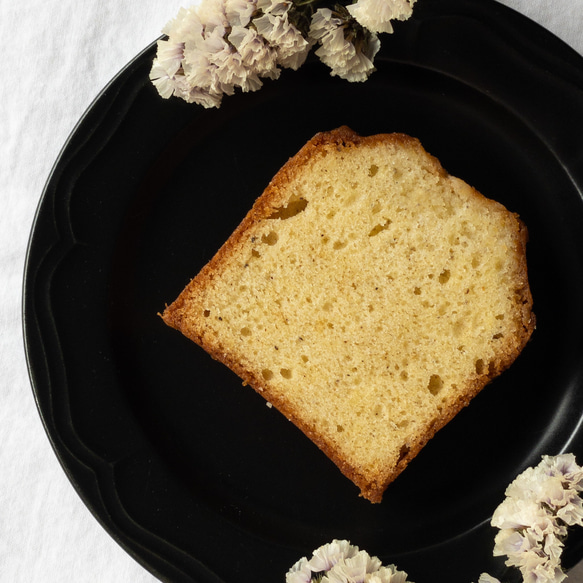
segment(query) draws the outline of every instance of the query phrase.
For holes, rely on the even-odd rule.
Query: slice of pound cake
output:
[[[360,489],[363,497],[379,503],[386,488],[439,429],[452,419],[485,385],[513,363],[531,336],[535,324],[525,256],[527,230],[516,215],[445,171],[437,159],[427,153],[417,139],[399,133],[363,137],[346,127],[317,135],[281,168],[236,231],[162,315],[165,323],[183,333],[240,376],[315,442]]]

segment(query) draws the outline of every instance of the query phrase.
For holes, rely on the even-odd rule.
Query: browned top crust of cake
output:
[[[449,422],[486,385],[514,362],[531,336],[535,324],[525,256],[527,230],[517,215],[446,172],[436,158],[428,154],[417,139],[399,133],[362,137],[346,127],[317,135],[281,168],[231,237],[162,315],[166,324],[177,329],[235,372],[310,437],[361,490],[361,495],[373,502],[380,502],[384,491],[442,426]]]

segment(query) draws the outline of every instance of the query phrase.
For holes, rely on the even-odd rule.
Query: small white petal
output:
[[[347,9],[350,13],[357,21],[362,26],[375,33],[391,33],[394,31],[390,20],[407,20],[412,14],[412,7],[416,0],[359,0],[355,3],[347,6]]]
[[[337,563],[341,560],[354,557],[359,551],[358,547],[351,545],[349,541],[345,540],[335,540],[324,545],[315,550],[312,557],[309,562],[310,569],[315,572],[328,571]]]
[[[280,16],[270,12],[268,12],[253,20],[257,31],[271,46],[275,50],[277,57],[277,63],[286,68],[290,68],[296,70],[304,63],[311,48],[311,43],[306,40],[298,29],[290,23],[286,13]]]
[[[286,583],[310,583],[311,579],[312,572],[308,564],[307,558],[303,557],[293,565],[286,575]]]

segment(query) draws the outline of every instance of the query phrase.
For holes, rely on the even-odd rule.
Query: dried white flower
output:
[[[362,26],[375,33],[393,33],[393,28],[391,22],[393,20],[406,20],[412,15],[413,5],[416,0],[359,0],[355,3],[347,6],[347,9],[350,13]]]
[[[224,95],[232,95],[237,88],[244,92],[259,90],[264,78],[275,79],[279,77],[281,67],[296,70],[303,65],[310,51],[316,43],[320,45],[316,53],[331,69],[331,74],[350,81],[365,81],[374,70],[373,60],[381,45],[376,32],[392,32],[391,20],[409,18],[415,0],[359,0],[347,7],[344,0],[334,5],[334,12],[327,8],[315,9],[325,0],[202,0],[189,9],[181,8],[176,16],[162,29],[168,38],[160,41],[150,74],[150,79],[162,97],[176,96],[209,107],[218,107]]]
[[[407,573],[397,570],[394,565],[384,566],[377,557],[371,557],[366,551],[362,551],[356,546],[351,545],[349,541],[336,539],[329,543],[323,545],[314,551],[312,557],[309,561],[305,557],[299,560],[286,574],[286,583],[311,583],[317,580],[321,583],[407,583]],[[312,574],[316,574],[316,578],[312,578]]]
[[[381,566],[376,572],[366,575],[364,581],[366,583],[407,583],[407,574],[402,571],[398,571],[394,565],[389,565],[387,566]]]
[[[492,526],[502,529],[523,529],[527,528],[540,537],[555,531],[557,527],[556,522],[554,519],[537,500],[516,498],[506,498],[494,512],[491,522]]]
[[[195,38],[201,34],[202,30],[202,24],[196,9],[192,7],[187,9],[181,8],[175,18],[168,22],[162,30],[163,33],[168,36],[170,41],[183,43],[192,38]]]
[[[375,69],[373,63],[374,57],[380,48],[380,43],[376,34],[361,30],[359,36],[354,29],[354,25],[343,15],[326,8],[321,8],[313,14],[309,33],[310,37],[319,42],[321,46],[315,53],[324,63],[331,68],[331,74],[353,82],[364,82]]]
[[[195,10],[203,25],[205,34],[206,35],[213,32],[216,28],[220,28],[224,31],[228,24],[228,20],[226,12],[226,0],[202,0],[191,10]]]
[[[566,575],[562,570],[558,562],[550,561],[536,553],[531,551],[526,556],[522,566],[520,568],[523,578],[524,583],[559,583],[565,579]]]
[[[506,556],[511,557],[518,556],[529,551],[538,546],[538,542],[532,534],[527,532],[521,532],[511,529],[503,529],[495,536],[495,543],[494,556]]]
[[[582,490],[583,478],[583,470],[576,464],[574,456],[569,453],[554,457],[543,456],[541,463],[537,466],[524,471],[507,487],[505,499],[494,512],[491,523],[500,530],[495,539],[494,556],[507,556],[506,565],[520,568],[525,583],[560,583],[565,577],[560,562],[568,526],[578,524],[583,526],[583,502],[578,493]]]
[[[241,57],[243,62],[247,68],[255,72],[259,77],[266,78],[277,79],[280,74],[280,70],[277,66],[277,56],[275,50],[253,29],[238,26],[233,28],[228,38],[229,42],[236,48]]]
[[[176,17],[164,27],[163,32],[168,36],[168,40],[160,40],[157,44],[157,54],[154,60],[150,74],[150,78],[162,97],[167,98],[173,95],[184,99],[190,102],[199,102],[196,96],[200,95],[202,101],[209,103],[216,103],[215,98],[209,94],[208,90],[200,88],[195,89],[190,86],[184,74],[184,52],[186,43],[200,35],[202,30],[202,25],[195,10],[181,8]]]
[[[184,47],[184,43],[175,43],[161,39],[157,44],[158,51],[157,56],[153,63],[149,77],[162,97],[167,98],[171,96],[183,92],[179,85],[184,79],[179,81],[179,77],[183,78],[182,63]]]
[[[185,74],[182,62],[178,71],[175,71],[175,64],[170,60],[166,60],[165,62],[163,58],[154,60],[152,68],[150,72],[150,79],[162,97],[167,98],[174,96],[181,98],[190,103],[195,103],[203,105],[205,107],[218,107],[221,101],[222,93],[215,91],[205,86],[193,86]]]
[[[347,540],[335,540],[324,545],[315,550],[312,557],[309,562],[310,569],[314,572],[328,571],[337,563],[342,559],[354,557],[359,551],[359,547],[351,545]]]
[[[478,579],[478,583],[500,583],[500,581],[496,578],[486,573],[482,573]]]
[[[576,494],[572,493],[568,502],[561,508],[557,510],[557,517],[567,525],[572,526],[576,525],[583,526],[583,500]]]
[[[293,565],[286,575],[286,583],[310,583],[311,581],[312,571],[309,567],[307,557],[303,557]]]
[[[376,557],[372,557],[365,551],[360,551],[352,557],[342,558],[332,567],[322,579],[322,583],[335,583],[364,582],[366,575],[376,573],[383,563]]]
[[[277,51],[249,24],[257,9],[256,0],[203,0],[197,7],[180,10],[176,18],[169,22],[164,29],[169,38],[159,42],[157,54],[149,77],[163,97],[178,96],[190,102],[198,103],[206,107],[219,107],[223,95],[232,95],[237,87],[244,92],[258,90],[262,85],[261,78],[278,78]]]
[[[225,12],[228,20],[232,26],[239,26],[246,27],[249,23],[254,13],[257,9],[257,4],[256,0],[226,0]]]
[[[574,454],[562,454],[555,456],[543,456],[542,461],[539,465],[540,470],[550,476],[556,476],[560,477],[568,483],[573,488],[578,491],[583,491],[583,468],[577,465]]]
[[[273,48],[276,52],[278,65],[296,70],[305,62],[312,45],[302,34],[290,20],[289,14],[294,4],[290,1],[259,0],[257,6],[262,12],[262,16],[253,19],[253,24],[258,32]]]
[[[157,41],[157,66],[161,67],[168,76],[174,76],[179,73],[182,66],[182,61],[184,54],[184,43],[161,40]]]

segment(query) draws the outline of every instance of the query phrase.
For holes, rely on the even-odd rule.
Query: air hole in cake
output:
[[[450,274],[451,275],[449,270],[445,269],[446,270],[443,270],[439,276],[439,282],[442,284],[444,284],[448,282],[450,278]]]
[[[450,303],[446,301],[446,302],[442,304],[439,308],[438,313],[440,316],[444,316],[448,311],[448,309],[450,305]]]
[[[306,355],[302,355],[301,358],[303,362],[303,363],[307,363],[309,360],[309,359]]]
[[[377,235],[388,228],[391,224],[391,220],[387,219],[384,223],[381,224],[377,224],[368,234],[369,238]]]
[[[482,359],[478,359],[475,363],[475,367],[476,373],[480,375],[484,373],[485,367],[484,361]]]
[[[293,217],[304,211],[308,205],[308,201],[305,199],[300,197],[300,198],[290,200],[287,206],[277,209],[267,218],[272,219],[278,219],[285,220]]]
[[[406,370],[402,370],[404,371],[401,371],[400,376],[402,380],[408,380],[409,376],[407,371]]]
[[[374,177],[378,172],[379,168],[377,165],[373,164],[369,167],[368,173],[369,177]]]
[[[208,310],[204,310],[203,315],[206,319],[207,318],[210,316],[210,310],[206,309]]]
[[[428,385],[428,389],[431,394],[435,396],[443,389],[444,383],[441,377],[436,374],[434,374],[430,377]]]
[[[346,242],[338,240],[333,245],[334,250],[339,250],[345,247],[347,244]]]
[[[268,381],[269,380],[270,380],[273,378],[274,374],[270,369],[263,369],[261,373],[263,378]]]
[[[253,249],[251,253],[251,256],[254,258],[260,258],[261,256],[259,252],[255,249]]]
[[[496,340],[502,338],[503,336],[503,334],[502,333],[498,333],[494,335],[493,336],[492,338]]]
[[[292,370],[283,368],[280,371],[281,376],[286,379],[291,379],[292,377]]]
[[[421,289],[419,287],[415,287],[414,290],[414,294],[416,295],[420,295],[421,293]]]
[[[331,302],[326,302],[323,306],[323,310],[328,312],[332,310],[332,306],[333,307]]]
[[[267,234],[268,235],[263,235],[262,238],[262,242],[270,246],[272,246],[276,244],[279,238],[276,232],[272,231]]]
[[[399,456],[397,463],[397,464],[403,460],[409,454],[410,450],[410,449],[407,445],[403,445],[400,449]]]
[[[251,336],[252,333],[249,327],[243,327],[240,331],[240,333],[241,335],[246,337]]]
[[[494,317],[498,320],[504,320],[504,314],[499,314]]]
[[[344,427],[341,425],[337,425],[336,430],[340,433],[344,431]]]

